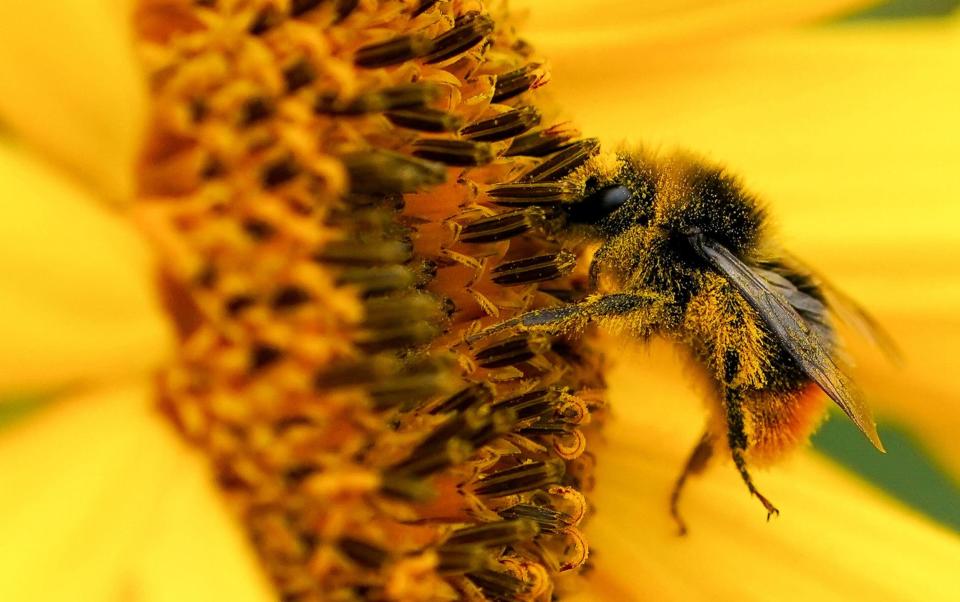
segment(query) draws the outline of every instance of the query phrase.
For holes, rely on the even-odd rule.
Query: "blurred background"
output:
[[[725,164],[768,203],[787,247],[868,309],[891,334],[902,352],[902,363],[892,362],[856,333],[845,332],[859,381],[875,409],[888,454],[877,454],[851,423],[837,413],[814,437],[817,450],[915,509],[960,531],[960,387],[957,377],[960,342],[960,110],[960,17],[955,0],[779,3],[686,1],[660,4],[606,0],[591,3],[589,22],[585,22],[582,2],[518,0],[512,6],[531,9],[527,21],[528,38],[551,65],[550,91],[562,113],[589,135],[611,143],[627,140],[655,150],[688,149]]]

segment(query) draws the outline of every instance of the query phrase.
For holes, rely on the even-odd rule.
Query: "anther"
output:
[[[400,324],[390,327],[365,330],[358,333],[354,341],[359,348],[367,352],[376,352],[397,349],[415,347],[428,343],[440,334],[440,330],[436,324],[425,321],[415,321]]]
[[[533,107],[527,106],[500,114],[494,117],[471,124],[461,129],[460,134],[465,138],[476,141],[492,142],[502,140],[516,136],[539,124],[541,117],[539,112]]]
[[[479,366],[490,369],[516,365],[527,361],[548,351],[550,347],[549,338],[540,334],[524,333],[488,346],[477,351],[474,356]]]
[[[491,100],[492,103],[501,103],[527,91],[537,82],[543,78],[544,74],[541,70],[541,65],[537,64],[528,64],[518,69],[498,76],[496,82],[493,96]]]
[[[359,0],[335,0],[335,13],[336,17],[334,23],[339,23],[351,15],[357,7],[359,3]]]
[[[412,154],[420,158],[439,162],[453,166],[477,166],[491,162],[495,157],[491,146],[485,143],[462,140],[422,139],[414,142],[412,146]]]
[[[316,73],[312,65],[305,59],[299,59],[282,71],[286,86],[287,92],[291,93],[311,83],[316,78]]]
[[[384,67],[403,63],[409,60],[423,56],[433,50],[434,44],[432,40],[420,35],[403,35],[385,41],[364,46],[357,50],[354,59],[354,64],[359,67],[366,68]]]
[[[540,461],[524,464],[508,469],[486,475],[479,479],[474,489],[476,494],[494,497],[501,497],[538,489],[548,485],[558,483],[564,474],[564,463],[560,460]]]
[[[249,295],[244,295],[235,295],[227,299],[224,305],[224,307],[228,315],[234,317],[238,315],[255,304],[255,299]]]
[[[344,537],[338,540],[337,545],[340,551],[347,557],[354,562],[362,566],[373,569],[379,568],[386,562],[389,557],[388,552],[381,548],[355,538],[348,537]]]
[[[253,239],[257,241],[262,241],[268,239],[276,233],[275,227],[268,222],[254,218],[250,218],[243,221],[242,226],[245,233]]]
[[[491,272],[493,282],[505,286],[528,284],[556,279],[569,274],[576,265],[576,256],[571,252],[563,250],[558,253],[520,259],[503,263],[494,268]]]
[[[241,109],[240,126],[248,126],[267,118],[274,113],[275,108],[271,100],[265,97],[257,96],[249,99],[244,103]]]
[[[437,0],[420,0],[417,8],[413,11],[412,15],[417,16],[425,12],[431,8],[435,3],[436,5]]]
[[[491,185],[487,190],[487,194],[495,204],[505,206],[554,205],[572,202],[578,199],[581,194],[580,189],[572,183],[564,181],[559,182],[525,183],[521,182]]]
[[[443,61],[465,52],[479,43],[494,30],[494,22],[487,16],[474,11],[466,14],[457,19],[454,27],[433,40],[433,50],[423,58],[429,64]]]
[[[569,146],[577,135],[577,131],[557,126],[529,133],[514,139],[509,147],[503,155],[509,157],[518,156],[541,157],[560,151]]]
[[[450,377],[446,371],[431,366],[426,369],[406,374],[401,374],[373,383],[367,387],[367,391],[376,409],[385,409],[397,406],[410,407],[417,402],[421,402],[435,395],[444,393],[449,390],[449,383]]]
[[[528,589],[528,585],[523,581],[507,573],[488,569],[483,569],[467,573],[467,577],[483,591],[489,597],[495,600],[514,600]]]
[[[261,181],[264,188],[273,188],[281,185],[295,178],[300,172],[299,166],[292,157],[287,156],[266,165],[261,174]]]
[[[481,569],[488,561],[491,553],[480,546],[457,546],[459,547],[440,548],[436,550],[438,560],[436,569],[439,574],[460,574]]]
[[[390,240],[373,242],[353,240],[341,240],[330,242],[312,256],[316,262],[344,265],[369,266],[404,263],[411,259],[413,251],[411,243]]]
[[[389,151],[375,150],[345,155],[342,159],[350,180],[351,192],[370,195],[414,192],[424,187],[442,183],[446,177],[446,168],[441,164],[417,159]]]
[[[346,115],[359,115],[390,110],[422,107],[438,97],[440,90],[434,85],[423,83],[412,83],[374,90],[362,93],[348,100],[342,100],[335,97],[320,95],[314,102],[314,111],[323,114]]]
[[[461,439],[453,438],[438,447],[419,452],[398,465],[388,468],[384,473],[383,479],[387,482],[401,482],[405,479],[420,479],[445,469],[462,463],[467,460],[474,450],[473,446]]]
[[[341,286],[351,285],[358,288],[361,295],[375,295],[403,289],[414,285],[416,281],[416,275],[410,270],[400,265],[393,265],[384,267],[368,268],[350,268],[342,270],[337,276],[336,285]]]
[[[539,165],[522,176],[519,181],[524,182],[543,182],[560,179],[579,167],[599,151],[600,145],[598,140],[594,138],[578,140],[577,142],[551,156]]]
[[[274,5],[267,5],[259,11],[253,19],[248,27],[248,31],[253,35],[260,35],[271,29],[283,21],[283,15]]]
[[[257,344],[251,351],[250,355],[249,366],[250,372],[255,372],[263,369],[275,363],[281,359],[283,355],[283,351],[274,346],[267,344]]]
[[[532,208],[508,212],[476,220],[465,225],[459,231],[458,238],[461,242],[470,243],[486,243],[506,240],[520,235],[530,230],[536,225],[545,221],[545,213],[540,209],[532,206]]]
[[[280,288],[274,295],[271,300],[271,305],[274,309],[279,310],[293,309],[311,300],[310,294],[305,290],[297,286],[289,285]]]
[[[293,17],[299,17],[319,6],[324,0],[291,0],[290,7],[290,15]]]
[[[471,407],[478,406],[489,403],[493,398],[494,393],[493,385],[487,382],[479,382],[470,385],[464,388],[447,398],[430,410],[430,414],[439,414],[451,412],[461,412]]]
[[[367,329],[388,328],[410,322],[414,323],[422,320],[437,321],[443,311],[440,303],[436,297],[430,294],[417,292],[402,296],[397,296],[367,299],[363,301],[364,315],[362,326]]]
[[[539,534],[539,528],[536,522],[525,518],[497,521],[481,524],[454,530],[441,547],[446,548],[467,545],[479,545],[487,547],[501,546],[528,540]]]
[[[573,521],[570,516],[551,508],[529,504],[518,504],[500,511],[499,514],[503,519],[526,519],[535,522],[538,526],[541,532],[552,534],[572,525]]]
[[[436,109],[425,108],[388,111],[383,115],[396,126],[418,131],[434,133],[455,131],[461,127],[463,120],[459,116]]]
[[[526,420],[554,412],[560,399],[561,391],[555,388],[537,390],[496,402],[492,407],[495,410],[510,408],[515,412],[519,420]]]

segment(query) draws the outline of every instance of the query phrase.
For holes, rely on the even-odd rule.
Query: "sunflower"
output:
[[[687,503],[692,535],[678,539],[665,507],[669,489],[703,419],[695,393],[667,347],[632,353],[613,341],[584,340],[578,350],[530,338],[461,353],[458,340],[473,323],[578,286],[572,259],[532,234],[531,211],[520,204],[521,221],[507,225],[471,195],[536,164],[536,145],[590,149],[544,102],[509,104],[550,91],[583,130],[608,142],[630,132],[655,144],[695,147],[725,160],[776,206],[795,248],[877,311],[912,360],[904,374],[889,376],[869,363],[860,369],[887,414],[921,430],[953,469],[956,393],[941,376],[949,367],[941,352],[957,332],[947,253],[955,242],[938,207],[952,192],[938,175],[956,148],[956,89],[941,83],[958,53],[955,22],[786,28],[851,7],[837,2],[807,3],[801,10],[694,1],[678,7],[596,5],[585,17],[582,2],[535,6],[522,40],[499,3],[257,2],[143,0],[132,15],[119,3],[70,1],[0,8],[2,64],[0,183],[6,195],[4,398],[24,415],[0,434],[5,516],[4,599],[247,599],[385,596],[398,599],[567,593],[588,599],[797,598],[955,599],[956,536],[806,450],[760,478],[786,513],[767,526],[733,471],[717,469],[691,486]],[[523,228],[519,252],[539,258],[535,269],[507,255],[495,228]],[[408,132],[459,129],[469,145]],[[516,415],[538,404],[558,407],[552,421]],[[877,178],[875,166],[892,162],[912,177]],[[594,346],[611,356],[606,395]],[[541,92],[547,72],[525,39],[552,62],[553,82]],[[469,237],[498,253],[464,252]],[[891,295],[891,274],[914,285]],[[896,143],[873,144],[880,123]],[[491,395],[517,402],[484,410]],[[585,565],[583,526],[593,555]],[[592,514],[581,526],[586,493]],[[422,67],[404,71],[411,55]],[[517,158],[485,166],[493,156]]]

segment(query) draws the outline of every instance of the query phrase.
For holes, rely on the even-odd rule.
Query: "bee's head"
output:
[[[698,233],[721,244],[736,254],[748,252],[756,245],[765,221],[764,212],[757,199],[743,189],[739,181],[720,167],[682,158],[665,162],[661,175],[654,216],[652,225],[659,227],[671,238],[684,239],[694,233]]]
[[[603,238],[610,238],[634,227],[647,225],[653,217],[657,178],[654,164],[640,153],[622,153],[597,157],[582,168],[573,176],[582,182],[583,196],[580,200],[565,207],[567,223],[595,228]]]
[[[687,237],[698,232],[736,253],[749,252],[758,241],[765,218],[758,200],[744,190],[737,179],[720,168],[683,155],[657,161],[638,149],[594,158],[572,176],[581,183],[584,193],[580,201],[563,207],[567,225],[591,227],[601,238],[609,240],[629,230],[642,231],[651,251],[656,252],[661,245],[685,247]]]

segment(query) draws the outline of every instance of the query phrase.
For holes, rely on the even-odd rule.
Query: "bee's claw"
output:
[[[767,511],[767,521],[768,523],[773,516],[779,516],[780,512],[770,501],[758,492],[754,491],[754,495],[759,499]]]

